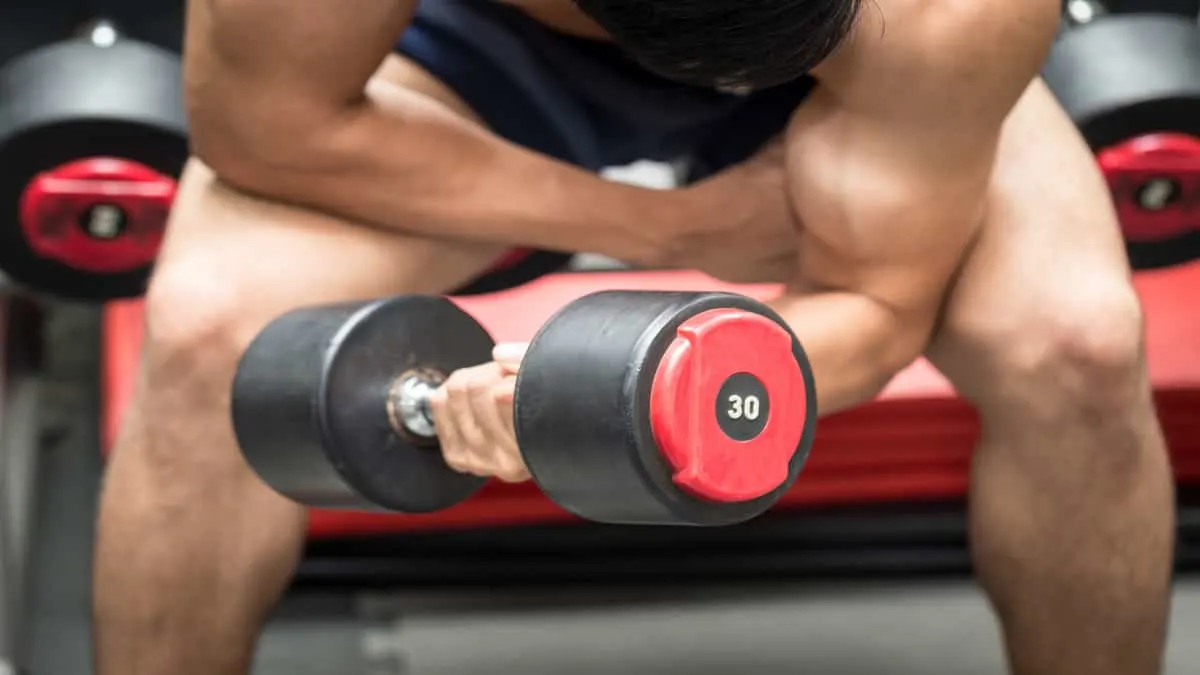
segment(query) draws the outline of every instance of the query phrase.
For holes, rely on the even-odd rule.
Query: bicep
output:
[[[189,0],[185,46],[185,73],[189,115],[194,143],[201,154],[206,147],[267,151],[259,146],[270,138],[287,139],[299,146],[323,117],[334,116],[363,97],[364,87],[411,19],[417,0],[346,0],[305,3],[292,0]]]

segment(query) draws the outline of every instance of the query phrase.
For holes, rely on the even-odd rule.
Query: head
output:
[[[858,13],[860,0],[575,0],[579,8],[610,33],[616,43],[647,69],[672,80],[705,87],[764,88],[799,78],[831,54],[849,33]]]

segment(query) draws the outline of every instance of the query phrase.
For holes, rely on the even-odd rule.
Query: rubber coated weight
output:
[[[802,347],[778,316],[763,304],[733,294],[612,291],[585,296],[564,308],[545,325],[531,343],[518,374],[515,398],[515,426],[520,450],[536,483],[553,501],[583,518],[610,523],[694,525],[728,525],[755,517],[774,504],[795,481],[807,457],[816,427],[815,391],[810,368]],[[757,396],[756,420],[738,428],[729,421],[730,395],[739,395],[744,419],[747,396]]]
[[[1200,138],[1176,134],[1151,134],[1102,150],[1098,155],[1098,160],[1107,177],[1121,223],[1131,261],[1136,270],[1170,266],[1200,259]]]
[[[417,371],[448,373],[491,360],[492,339],[476,321],[444,297],[404,296],[364,304],[348,304],[295,310],[270,323],[253,341],[240,362],[233,389],[231,418],[243,455],[261,478],[278,492],[304,505],[329,508],[382,509],[408,513],[426,513],[446,508],[470,497],[485,480],[453,471],[445,463],[436,443],[396,432],[386,403],[393,384],[407,373]]]
[[[81,38],[53,44],[23,55],[0,68],[0,268],[14,280],[40,292],[68,298],[96,300],[141,295],[158,248],[177,177],[188,155],[179,57],[134,40],[120,39],[106,47]]]
[[[811,369],[794,335],[769,308],[745,297],[721,293],[604,292],[578,299],[557,313],[532,340],[517,378],[514,419],[521,452],[533,478],[549,497],[584,518],[605,522],[722,525],[748,520],[772,506],[795,480],[812,446],[816,417]],[[484,481],[452,471],[443,461],[426,405],[433,388],[456,369],[489,361],[493,342],[481,326],[445,298],[401,297],[365,304],[349,304],[292,311],[269,324],[252,343],[239,363],[232,394],[233,427],[248,464],[275,490],[300,503],[315,507],[385,509],[414,513],[442,509],[469,497]]]
[[[1132,264],[1139,269],[1168,266],[1200,258],[1200,30],[1194,17],[1135,15],[1107,15],[1063,30],[1043,68],[1043,76],[1096,153],[1116,202]]]
[[[1155,13],[1172,14],[1195,19],[1200,15],[1200,0],[1107,0],[1106,5],[1111,13]]]

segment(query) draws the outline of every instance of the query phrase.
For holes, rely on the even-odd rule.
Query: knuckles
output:
[[[448,466],[458,472],[487,477],[491,476],[505,482],[514,483],[526,481],[531,477],[518,453],[514,449],[510,431],[504,427],[494,428],[490,420],[480,419],[477,413],[480,405],[504,406],[511,403],[513,396],[512,378],[506,375],[498,364],[490,363],[454,371],[429,401],[442,442],[442,452]]]

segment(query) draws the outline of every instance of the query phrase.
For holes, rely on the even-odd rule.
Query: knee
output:
[[[1018,363],[1020,374],[1031,380],[1048,379],[1073,398],[1097,402],[1114,397],[1125,397],[1135,392],[1143,377],[1144,362],[1143,321],[1140,304],[1131,288],[1091,298],[1083,294],[1056,302],[1041,319],[1031,322],[1026,354]]]
[[[140,379],[113,458],[113,471],[131,471],[161,490],[155,499],[159,507],[182,506],[219,490],[229,493],[231,485],[246,485],[253,475],[238,451],[227,407],[236,363],[248,341],[247,324],[240,309],[245,299],[214,270],[188,264],[170,263],[157,271],[145,298],[146,326]]]
[[[193,392],[208,398],[214,394],[213,388],[226,385],[231,379],[236,362],[249,339],[243,308],[247,299],[228,278],[209,265],[185,261],[164,266],[153,278],[146,296],[146,328],[144,348],[145,372],[149,385],[160,394]]]
[[[995,383],[1010,399],[1057,418],[1069,410],[1091,416],[1120,415],[1144,397],[1145,379],[1143,320],[1140,303],[1131,287],[1112,288],[1107,290],[1065,289],[1060,293],[1047,295],[1036,311],[1016,312],[1004,323],[1006,328],[987,337],[986,347],[996,368],[990,370]]]

